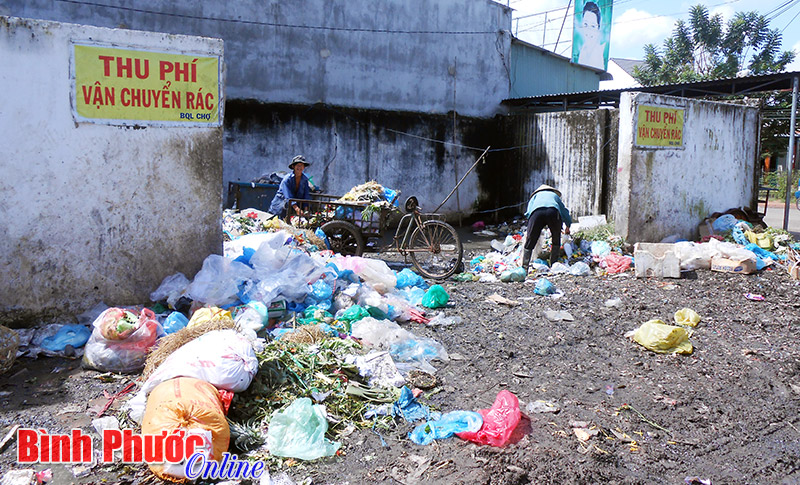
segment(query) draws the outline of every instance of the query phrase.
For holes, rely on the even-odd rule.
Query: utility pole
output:
[[[789,145],[787,155],[787,175],[785,201],[783,229],[788,231],[788,225],[790,201],[792,190],[792,176],[794,168],[796,127],[796,115],[798,95],[798,84],[800,84],[800,79],[796,75],[793,79],[793,87],[789,136]]]

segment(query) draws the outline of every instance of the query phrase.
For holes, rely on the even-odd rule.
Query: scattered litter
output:
[[[496,293],[495,293],[487,297],[487,301],[497,304],[502,304],[507,305],[512,307],[517,306],[522,304],[517,301],[508,299]]]
[[[483,417],[483,426],[476,432],[465,432],[457,434],[460,438],[480,444],[501,447],[508,443],[514,430],[519,422],[521,416],[518,398],[508,390],[502,390],[498,394],[494,403],[491,408],[477,410]]]
[[[450,297],[441,285],[433,285],[427,291],[422,299],[422,306],[433,309],[445,307]]]
[[[547,319],[554,322],[563,321],[575,321],[574,317],[568,312],[564,311],[545,310],[544,314]]]
[[[534,293],[539,295],[546,296],[556,293],[556,287],[546,278],[538,278],[535,284]]]
[[[296,458],[304,460],[313,460],[325,456],[333,456],[342,444],[328,440],[325,436],[328,428],[327,414],[323,405],[313,404],[309,398],[299,398],[282,412],[276,412],[272,417],[267,434],[267,438],[270,454],[277,456]]]
[[[549,401],[539,400],[527,403],[526,410],[530,413],[557,413],[560,411],[560,407],[555,403]]]
[[[712,485],[712,483],[711,479],[703,479],[699,477],[695,476],[691,476],[684,479],[685,485]]]
[[[440,419],[436,420],[428,421],[419,425],[409,434],[409,438],[415,443],[421,445],[428,445],[436,439],[445,439],[450,437],[457,433],[477,432],[483,426],[483,419],[482,415],[476,412],[468,411],[452,411],[442,415]]]
[[[3,475],[1,483],[3,485],[31,485],[36,483],[36,472],[32,469],[22,469],[20,470],[9,470]]]
[[[748,292],[744,295],[746,299],[753,301],[764,301],[765,297],[761,295]]]
[[[461,324],[463,319],[459,316],[452,316],[448,317],[443,313],[439,313],[436,315],[427,322],[427,325],[432,326],[449,326]]]
[[[626,337],[630,337],[636,342],[650,350],[659,353],[668,353],[691,354],[693,350],[691,342],[689,340],[689,334],[685,328],[681,327],[668,325],[661,320],[655,319],[644,323],[640,327],[633,331],[626,333]]]
[[[689,308],[684,308],[679,310],[674,314],[674,318],[675,322],[679,325],[685,326],[694,327],[701,321],[701,317],[693,310]]]
[[[14,425],[6,434],[0,441],[0,453],[5,448],[6,444],[12,440],[16,435],[17,430],[20,428],[20,425]]]
[[[573,427],[573,432],[576,436],[582,443],[587,441],[599,433],[599,429],[595,428]]]
[[[360,375],[369,379],[369,384],[373,386],[388,387],[401,387],[405,384],[405,380],[397,369],[391,356],[388,351],[373,351],[363,356],[355,356],[351,355],[345,357],[345,363],[356,365]]]
[[[405,386],[401,390],[401,395],[393,405],[392,413],[403,417],[408,422],[412,423],[416,421],[432,419],[437,420],[440,418],[441,414],[437,412],[433,412],[426,406],[419,403],[413,395],[412,390]]]
[[[125,373],[130,373],[140,371],[144,366],[147,353],[155,343],[159,333],[163,334],[163,330],[152,311],[146,308],[137,313],[121,308],[109,308],[98,317],[93,324],[93,330],[91,336],[85,346],[83,361],[85,367],[95,369],[102,372],[107,371]]]
[[[611,298],[606,300],[604,304],[607,308],[614,308],[619,306],[622,302],[621,298],[615,297],[616,298]]]

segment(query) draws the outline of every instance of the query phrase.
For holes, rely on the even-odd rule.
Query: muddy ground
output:
[[[557,300],[535,295],[532,283],[444,283],[454,305],[444,312],[464,319],[457,327],[431,328],[415,323],[404,325],[413,332],[440,340],[452,357],[450,362],[438,363],[439,391],[423,402],[442,411],[490,407],[500,389],[516,394],[529,421],[515,443],[502,448],[479,446],[454,438],[419,447],[406,438],[413,425],[398,421],[394,430],[380,436],[370,431],[357,431],[342,440],[343,455],[271,471],[288,473],[295,482],[328,483],[437,483],[446,484],[585,483],[683,483],[690,476],[716,484],[800,483],[800,287],[780,267],[753,275],[722,274],[703,270],[686,273],[678,280],[635,279],[632,272],[612,277],[555,276],[550,279],[566,295]],[[63,432],[76,426],[91,430],[90,417],[108,401],[103,392],[113,394],[127,385],[127,379],[102,381],[97,372],[81,370],[78,362],[65,359],[19,360],[0,380],[0,432],[15,424]],[[685,307],[694,309],[703,317],[691,338],[695,350],[690,356],[651,353],[623,336],[647,320],[658,318],[670,323],[676,310]],[[156,483],[143,466],[99,468],[79,479],[64,465],[35,465],[37,470],[53,467],[54,483]],[[0,474],[15,467],[16,442],[12,442],[0,453]],[[541,399],[557,405],[557,412],[527,412],[528,404]],[[489,302],[486,298],[494,292],[521,303],[516,308]],[[549,321],[544,310],[566,310],[575,321]],[[594,436],[581,442],[572,429],[579,420]],[[765,301],[746,300],[745,293],[763,294]],[[609,308],[603,303],[612,298],[621,298],[621,305]]]

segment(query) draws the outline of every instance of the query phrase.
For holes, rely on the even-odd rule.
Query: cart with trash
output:
[[[391,216],[397,209],[394,204],[400,195],[398,191],[390,201],[375,202],[343,200],[341,196],[326,194],[313,194],[311,199],[289,199],[289,207],[295,203],[303,209],[303,225],[312,229],[319,228],[325,235],[332,251],[345,255],[361,256],[365,251],[395,251],[410,259],[415,268],[424,276],[435,279],[444,279],[454,274],[461,265],[463,254],[463,247],[456,230],[437,213],[426,213],[421,211],[416,197],[409,197],[404,206],[406,212],[400,219],[391,244],[386,247],[366,243],[371,239],[381,239],[388,228]],[[285,222],[297,224],[297,216],[290,209]]]

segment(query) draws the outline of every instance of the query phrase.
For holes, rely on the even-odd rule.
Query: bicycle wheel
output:
[[[415,228],[408,243],[408,248],[412,262],[419,272],[424,276],[435,279],[444,279],[452,275],[460,266],[463,254],[463,247],[456,231],[451,225],[439,220],[430,220],[423,223],[421,227]]]
[[[799,211],[800,209],[800,197],[796,197],[796,206]]]
[[[364,253],[365,244],[360,230],[353,224],[346,221],[332,221],[323,225],[321,228],[328,238],[332,250],[336,253],[344,255],[351,255],[360,256]]]

